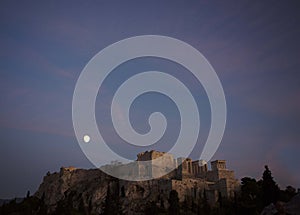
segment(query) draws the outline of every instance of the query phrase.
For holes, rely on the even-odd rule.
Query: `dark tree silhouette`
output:
[[[164,200],[162,198],[160,201],[160,208],[163,209],[164,209]]]
[[[123,185],[121,188],[121,197],[125,197],[125,189]]]
[[[204,189],[203,194],[203,204],[202,209],[205,215],[206,214],[210,214],[210,205],[209,205],[207,196],[206,189]]]
[[[267,165],[266,164],[265,169],[263,176],[262,184],[263,200],[264,206],[266,206],[270,204],[271,203],[276,203],[276,202],[278,199],[279,192],[279,188],[272,176],[272,174]]]
[[[285,190],[280,190],[279,198],[281,202],[282,201],[287,202],[291,200],[297,193],[295,188],[291,186],[287,186]]]
[[[178,194],[176,190],[171,190],[169,195],[169,199],[168,201],[169,203],[168,214],[173,215],[178,215],[180,214],[179,201]]]
[[[118,185],[118,181],[111,183],[113,184],[108,184],[107,189],[107,193],[104,206],[103,213],[101,214],[106,215],[122,215],[121,205],[119,200]],[[114,183],[117,183],[117,189],[113,189],[114,187],[112,186],[116,184]]]
[[[29,198],[30,196],[30,191],[28,189],[26,196],[26,198]]]
[[[159,214],[160,209],[156,204],[154,201],[150,201],[147,205],[144,212],[145,214],[146,215],[150,215]]]
[[[219,207],[222,208],[223,206],[223,201],[221,193],[222,192],[218,192],[218,199]]]
[[[258,214],[259,212],[262,208],[262,192],[260,184],[253,178],[247,177],[245,177],[241,179],[241,190],[240,197],[241,213],[246,214]]]

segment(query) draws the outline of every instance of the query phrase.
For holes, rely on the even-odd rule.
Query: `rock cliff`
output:
[[[61,168],[60,173],[48,173],[43,179],[43,181],[35,195],[37,197],[43,200],[50,213],[56,210],[60,204],[71,204],[72,208],[83,209],[93,214],[98,214],[102,213],[105,206],[105,200],[107,195],[108,187],[113,194],[119,198],[122,211],[126,214],[143,214],[147,203],[153,201],[158,202],[166,207],[169,190],[171,189],[169,180],[163,180],[163,179],[139,182],[122,181],[107,175],[98,169],[92,169],[88,170],[71,168]]]

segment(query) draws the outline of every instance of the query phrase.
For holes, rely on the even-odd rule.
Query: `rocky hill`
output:
[[[49,213],[57,211],[62,205],[81,210],[87,211],[87,213],[95,214],[99,214],[103,213],[108,193],[117,201],[123,213],[128,214],[143,214],[148,202],[157,202],[167,207],[168,192],[164,192],[167,185],[167,180],[162,179],[140,182],[136,182],[122,181],[107,175],[98,169],[92,169],[88,170],[71,168],[61,168],[60,172],[51,174],[49,173],[44,177],[43,181],[35,195],[37,198],[42,199],[48,209]]]
[[[263,211],[266,215],[276,213],[282,210],[295,215],[300,214],[299,209],[299,197],[300,191],[296,192],[296,188],[289,186],[284,190],[280,190],[272,179],[270,170],[266,167],[265,173],[269,173],[271,179],[263,179],[259,181],[248,177],[243,178],[241,188],[235,191],[233,198],[229,195],[235,188],[235,182],[232,177],[232,172],[224,168],[224,161],[212,162],[217,165],[210,171],[205,168],[206,177],[202,178],[189,174],[171,175],[158,179],[138,182],[121,180],[112,177],[97,169],[77,169],[72,167],[66,168],[61,168],[59,172],[48,173],[44,176],[43,181],[34,196],[27,195],[22,202],[17,202],[16,198],[0,207],[0,214],[18,215],[44,215],[48,214],[53,215],[79,215],[105,214],[114,215],[127,214],[131,215],[136,214],[180,214],[218,214],[222,215],[229,214],[259,214]],[[263,204],[274,190],[268,191],[263,189],[263,182],[271,181],[273,181],[277,192],[277,199],[270,203]],[[177,169],[184,173],[184,167]],[[218,166],[222,168],[214,168]],[[210,179],[218,179],[215,181]]]

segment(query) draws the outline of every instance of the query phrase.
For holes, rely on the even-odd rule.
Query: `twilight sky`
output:
[[[72,123],[72,97],[76,82],[83,68],[93,56],[108,45],[131,36],[152,34],[168,36],[182,40],[196,48],[209,60],[222,82],[227,102],[227,124],[223,140],[213,159],[226,159],[228,168],[235,170],[238,178],[245,176],[260,178],[265,164],[269,165],[275,179],[283,189],[287,184],[300,188],[300,73],[300,4],[296,1],[282,2],[268,1],[254,3],[250,1],[211,3],[196,1],[161,1],[62,1],[33,2],[1,1],[0,6],[0,169],[0,198],[11,198],[25,195],[27,191],[35,192],[47,171],[59,171],[60,166],[73,166],[85,168],[94,168],[81,150],[74,135]],[[96,111],[97,121],[106,137],[110,140],[114,149],[118,149],[118,139],[111,132],[110,123],[105,112],[110,108],[103,101],[110,98],[118,85],[127,78],[123,74],[131,75],[145,69],[161,69],[176,76],[182,68],[159,59],[141,59],[135,63],[129,62],[109,77],[104,88],[99,95],[103,99],[102,103],[97,100]],[[146,120],[151,112],[160,110],[170,122],[168,132],[157,149],[167,149],[176,137],[178,121],[178,112],[172,101],[161,95],[153,94],[135,102],[132,117],[134,126],[140,133],[147,130]],[[191,91],[195,93],[198,106],[208,106],[203,89],[191,78],[178,74],[185,84],[191,86]],[[200,110],[201,120],[209,124],[209,110],[205,107]],[[133,159],[138,149],[126,149],[121,145],[122,153]],[[201,140],[190,156],[197,160],[201,148]],[[207,133],[208,124],[202,128]]]

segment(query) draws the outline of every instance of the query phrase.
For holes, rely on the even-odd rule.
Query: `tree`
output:
[[[30,191],[28,189],[26,196],[26,198],[29,198],[30,196]]]
[[[292,197],[296,195],[297,193],[295,188],[291,186],[287,186],[285,190],[280,190],[280,194],[279,197],[280,201],[282,201],[286,202],[290,201]]]
[[[257,203],[261,202],[261,188],[254,178],[245,177],[241,179],[241,195],[243,202],[248,204],[249,205],[257,205]]]
[[[125,189],[123,185],[121,188],[121,197],[125,197],[126,196],[125,191]]]
[[[122,215],[121,205],[119,200],[118,183],[119,183],[118,181],[114,181],[113,183],[107,185],[107,193],[104,206],[103,214],[106,215]],[[114,185],[117,185],[117,187],[112,186]],[[116,189],[113,189],[114,188]]]
[[[219,207],[222,208],[223,206],[223,201],[221,193],[222,192],[218,192],[218,199]]]
[[[277,199],[278,201],[279,191],[280,191],[278,186],[274,180],[272,176],[272,174],[267,165],[266,164],[265,169],[263,176],[262,184],[263,200],[264,206],[266,206],[270,204],[271,203],[276,203]]]
[[[207,189],[204,189],[203,194],[203,205],[202,209],[205,215],[206,214],[210,214],[211,209],[209,204],[208,201],[206,190]]]
[[[154,201],[150,201],[146,206],[145,211],[144,210],[145,215],[151,215],[158,214],[160,210],[160,209],[156,204]]]
[[[261,185],[260,187],[261,182],[257,182],[254,178],[246,177],[245,177],[241,179],[241,188],[240,199],[241,213],[246,214],[257,214],[262,208],[262,194]]]
[[[171,190],[169,196],[168,202],[169,202],[168,214],[173,215],[178,215],[180,214],[179,201],[178,194],[176,190]]]

